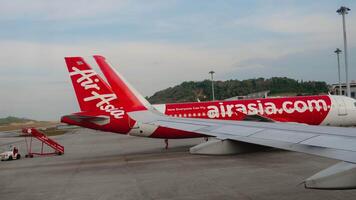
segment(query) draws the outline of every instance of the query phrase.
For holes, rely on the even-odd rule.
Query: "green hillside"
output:
[[[24,123],[32,121],[36,121],[34,120],[27,119],[25,118],[21,118],[11,116],[4,118],[0,118],[0,125],[8,125],[12,123]]]
[[[274,77],[267,79],[262,78],[243,80],[215,81],[215,95],[216,99],[224,99],[236,96],[241,96],[256,92],[267,90],[270,90],[270,95],[285,94],[310,95],[314,95],[328,92],[328,86],[325,82],[317,81],[300,81],[284,77]],[[207,80],[195,82],[193,81],[186,82],[157,92],[147,99],[152,103],[164,103],[183,102],[196,101],[198,98],[202,101],[206,101],[211,99],[211,81]]]

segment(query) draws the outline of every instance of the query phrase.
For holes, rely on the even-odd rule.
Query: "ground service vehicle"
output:
[[[10,145],[9,150],[5,151],[4,152],[0,154],[1,161],[12,160],[17,160],[21,158],[21,156],[19,152],[18,151],[17,147],[13,146],[11,146]]]

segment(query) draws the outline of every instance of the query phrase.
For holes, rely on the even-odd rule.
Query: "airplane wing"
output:
[[[299,152],[345,161],[316,174],[305,181],[305,187],[310,188],[333,189],[343,189],[356,188],[356,128],[348,128],[313,126],[301,124],[277,123],[272,123],[248,121],[230,121],[222,120],[181,118],[169,117],[152,110],[129,112],[130,117],[141,123],[192,132],[215,137],[222,141],[227,140],[241,142],[245,144],[249,144],[270,147]],[[195,153],[199,153],[199,148],[195,148]],[[340,182],[340,176],[342,181]]]

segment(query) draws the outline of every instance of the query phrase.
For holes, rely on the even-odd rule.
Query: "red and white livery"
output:
[[[305,188],[330,189],[347,189],[356,188],[356,129],[322,126],[315,125],[331,125],[344,126],[355,125],[356,111],[355,100],[340,96],[319,96],[261,99],[237,101],[221,101],[194,103],[158,105],[154,108],[107,63],[103,56],[94,56],[95,59],[109,83],[108,85],[81,57],[69,57],[65,58],[81,111],[62,117],[61,121],[66,123],[98,130],[145,137],[171,139],[213,136],[215,139],[190,148],[191,153],[220,155],[227,154],[245,153],[265,146],[299,152],[340,160],[342,161],[312,176],[304,181]],[[281,123],[277,121],[293,123]],[[261,122],[256,122],[258,118]]]
[[[205,135],[185,131],[181,131],[167,128],[147,125],[138,123],[127,115],[127,112],[142,110],[154,109],[135,89],[126,82],[124,78],[114,71],[105,60],[105,58],[100,56],[94,56],[95,60],[101,68],[108,81],[115,86],[111,87],[80,57],[70,57],[65,59],[81,111],[70,115],[63,116],[61,119],[62,122],[70,124],[98,130],[146,137],[172,139],[202,137]]]
[[[86,127],[99,130],[146,137],[172,139],[200,137],[204,137],[205,135],[189,132],[184,132],[176,130],[169,130],[165,127],[156,127],[145,125],[140,126],[147,126],[144,131],[136,129],[138,125],[136,121],[130,118],[126,113],[139,110],[155,109],[170,117],[211,119],[220,120],[231,120],[292,122],[313,125],[350,126],[356,125],[356,100],[347,97],[330,95],[289,97],[225,101],[216,101],[183,103],[150,105],[120,74],[115,71],[102,56],[94,56],[94,58],[109,83],[108,85],[81,57],[73,57],[65,58],[69,72],[77,97],[81,112],[76,113],[62,117],[62,121],[67,123]]]
[[[343,96],[327,95],[320,95],[316,96],[308,96],[286,97],[271,98],[242,100],[222,101],[196,102],[190,103],[178,103],[153,105],[156,109],[165,114],[174,117],[214,119],[231,120],[270,120],[282,122],[291,122],[302,123],[312,125],[350,126],[356,125],[356,102],[354,99]],[[259,116],[254,118],[250,116]]]

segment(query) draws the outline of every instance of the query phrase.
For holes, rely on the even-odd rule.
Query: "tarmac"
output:
[[[290,199],[316,200],[341,199],[351,200],[356,198],[356,190],[339,190],[333,191],[304,189],[303,180],[338,161],[304,154],[279,150],[272,150],[229,156],[215,156],[193,155],[189,154],[190,147],[203,142],[201,138],[196,139],[170,140],[170,146],[169,150],[164,150],[164,141],[159,139],[141,138],[102,132],[85,129],[79,129],[63,135],[52,137],[57,141],[65,146],[65,154],[60,156],[52,156],[29,158],[24,158],[26,151],[25,137],[17,137],[15,133],[0,133],[0,150],[12,144],[18,146],[23,157],[19,160],[0,162],[0,199],[23,200],[54,199],[89,200],[93,199],[138,200],[154,199],[161,200],[170,199],[174,200],[215,199],[263,200]],[[38,151],[40,147],[40,143],[35,143],[33,147]]]

